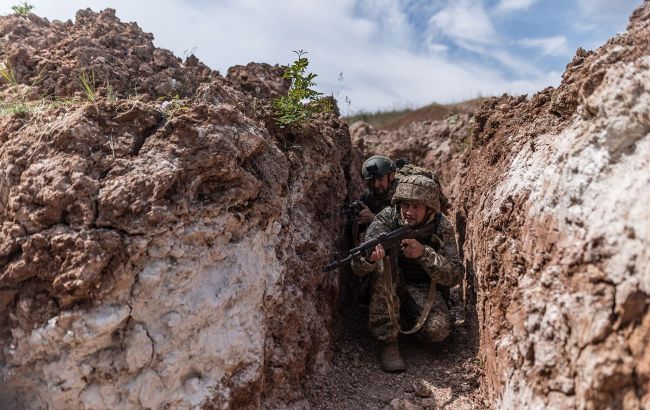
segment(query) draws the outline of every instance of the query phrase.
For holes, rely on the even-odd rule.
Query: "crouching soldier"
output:
[[[418,238],[401,240],[401,249],[386,254],[382,245],[377,245],[372,253],[365,258],[359,257],[352,261],[352,271],[359,276],[371,275],[371,291],[369,311],[369,330],[381,344],[380,356],[382,369],[388,372],[404,371],[406,366],[400,355],[398,344],[398,333],[415,333],[420,339],[430,342],[440,342],[450,334],[451,318],[447,305],[440,292],[435,289],[437,285],[452,287],[461,281],[463,268],[458,253],[456,241],[452,225],[440,211],[438,184],[428,178],[420,175],[410,175],[400,180],[392,199],[392,207],[385,208],[374,218],[367,231],[366,240],[377,238],[381,234],[407,225],[424,233]],[[415,323],[411,330],[403,331],[399,323]]]
[[[362,176],[367,181],[368,187],[367,191],[362,195],[361,200],[363,209],[359,212],[358,221],[360,225],[367,225],[371,223],[376,214],[391,204],[391,199],[396,187],[395,175],[396,167],[395,163],[388,157],[381,155],[373,155],[364,162],[362,166]]]

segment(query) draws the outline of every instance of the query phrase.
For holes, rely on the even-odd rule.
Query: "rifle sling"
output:
[[[425,305],[417,321],[412,329],[405,331],[402,329],[395,315],[395,308],[392,272],[397,272],[397,262],[396,258],[390,258],[386,255],[383,262],[382,277],[386,301],[390,319],[392,323],[399,332],[405,334],[412,334],[420,330],[427,318],[435,299],[436,287],[436,283],[432,280]],[[421,234],[430,235],[437,232],[442,217],[441,213],[437,213],[432,224],[420,229]]]
[[[434,281],[431,281],[431,283],[427,299],[424,307],[416,323],[412,329],[405,331],[401,328],[395,315],[395,309],[392,274],[393,268],[393,264],[386,255],[384,258],[384,267],[382,270],[382,276],[386,301],[389,313],[390,320],[399,332],[405,334],[412,334],[420,330],[427,318],[434,301],[436,290],[436,286]]]

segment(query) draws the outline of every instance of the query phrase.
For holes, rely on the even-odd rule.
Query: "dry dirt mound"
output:
[[[254,65],[236,69],[230,83],[191,57],[184,65],[167,51],[153,48],[150,35],[116,19],[112,9],[99,13],[81,11],[75,23],[48,22],[33,15],[0,17],[0,30],[5,39],[0,59],[9,60],[19,82],[34,94],[75,95],[78,69],[93,69],[100,84],[107,79],[118,94],[89,104],[76,101],[0,117],[0,401],[4,408],[190,408],[204,404],[212,408],[281,407],[304,397],[300,385],[305,376],[325,365],[323,353],[329,342],[330,306],[337,293],[337,277],[319,272],[342,228],[339,205],[348,194],[351,146],[346,126],[333,116],[323,115],[303,130],[277,129],[264,100],[285,86],[276,66]],[[156,98],[171,91],[187,97],[159,103]],[[3,98],[15,97],[16,86],[6,85],[1,92]],[[41,71],[47,74],[37,85],[30,86]],[[253,79],[264,88],[241,85]],[[138,98],[125,98],[137,86]],[[316,161],[324,156],[332,161]]]
[[[444,119],[449,116],[455,114],[472,114],[476,112],[485,100],[484,98],[476,98],[476,99],[465,101],[461,103],[444,105],[435,103],[410,112],[380,127],[382,130],[391,131],[395,131],[405,127],[413,123],[428,121],[438,121]]]
[[[118,96],[143,94],[153,99],[158,97],[178,95],[184,97],[193,95],[201,82],[205,82],[219,75],[193,57],[188,58],[185,63],[168,51],[154,47],[152,34],[145,33],[134,23],[121,23],[111,8],[97,14],[87,9],[77,13],[75,22],[48,21],[33,14],[27,16],[15,15],[3,17],[0,23],[0,35],[3,39],[1,52],[4,62],[12,69],[19,84],[32,85],[33,96],[68,97],[81,94],[80,77],[85,73],[99,94],[106,95],[111,93]]]
[[[355,147],[366,155],[381,154],[387,155],[392,158],[407,158],[411,161],[437,170],[439,178],[446,186],[452,181],[462,165],[459,159],[471,145],[473,128],[475,127],[474,116],[470,114],[452,114],[443,120],[415,122],[409,124],[394,131],[378,130],[363,122],[354,123],[350,128],[351,137]]]
[[[398,137],[392,132],[376,144],[376,132],[360,132],[354,140],[363,140],[369,153],[384,149],[385,140],[394,140],[393,152],[411,152],[418,160],[445,175],[459,237],[464,253],[468,277],[476,288],[481,337],[480,354],[486,370],[482,388],[495,408],[644,408],[650,400],[650,316],[648,309],[650,291],[649,250],[650,240],[650,215],[647,210],[650,160],[650,3],[646,1],[632,16],[627,32],[614,38],[593,53],[579,49],[557,89],[549,88],[529,98],[505,96],[488,100],[470,123],[470,139],[462,128],[449,135],[438,131],[447,127],[442,123],[421,124],[432,131],[429,142],[413,135]],[[446,154],[426,157],[421,150],[445,146]],[[468,141],[460,152],[458,141]]]
[[[251,63],[245,66],[234,66],[229,68],[226,77],[230,84],[242,92],[254,95],[258,98],[270,99],[286,94],[291,85],[291,79],[282,78],[284,72],[284,68],[279,66],[271,66],[267,64]]]

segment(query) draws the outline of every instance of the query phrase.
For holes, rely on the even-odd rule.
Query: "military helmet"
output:
[[[420,203],[424,205],[428,208],[436,211],[440,211],[440,189],[437,183],[431,179],[421,175],[409,175],[401,178],[398,183],[391,202],[394,206],[401,201],[411,201]]]
[[[365,180],[368,180],[382,177],[383,176],[395,171],[396,169],[395,165],[391,159],[385,156],[381,155],[373,155],[364,162],[362,168],[362,175]]]

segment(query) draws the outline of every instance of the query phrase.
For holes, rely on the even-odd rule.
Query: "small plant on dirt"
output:
[[[113,102],[117,100],[117,95],[115,91],[113,86],[109,83],[107,78],[105,89],[106,87],[106,99],[109,101]]]
[[[159,97],[157,101],[161,101],[160,108],[169,116],[182,112],[187,111],[189,104],[188,100],[184,99],[178,94],[173,95],[170,93],[166,95]]]
[[[17,5],[12,6],[12,11],[17,14],[24,15],[30,14],[34,8],[34,5],[30,4],[25,1]]]
[[[26,103],[22,102],[18,102],[16,103],[11,103],[7,104],[3,103],[0,103],[0,115],[10,115],[21,114],[26,113],[30,111],[30,107]]]
[[[81,71],[81,75],[79,77],[79,83],[88,101],[95,102],[97,97],[96,92],[95,77],[93,68],[91,69],[89,74],[84,70]]]
[[[10,85],[16,85],[17,83],[16,77],[11,66],[9,62],[4,63],[0,63],[0,75],[5,82]]]
[[[291,80],[291,86],[286,96],[279,97],[273,101],[273,106],[277,123],[282,127],[294,124],[299,125],[314,114],[324,112],[328,112],[333,110],[331,100],[321,97],[322,93],[316,91],[311,88],[317,84],[313,81],[317,75],[313,73],[305,73],[309,63],[303,50],[294,51],[299,58],[284,71],[283,78]]]

